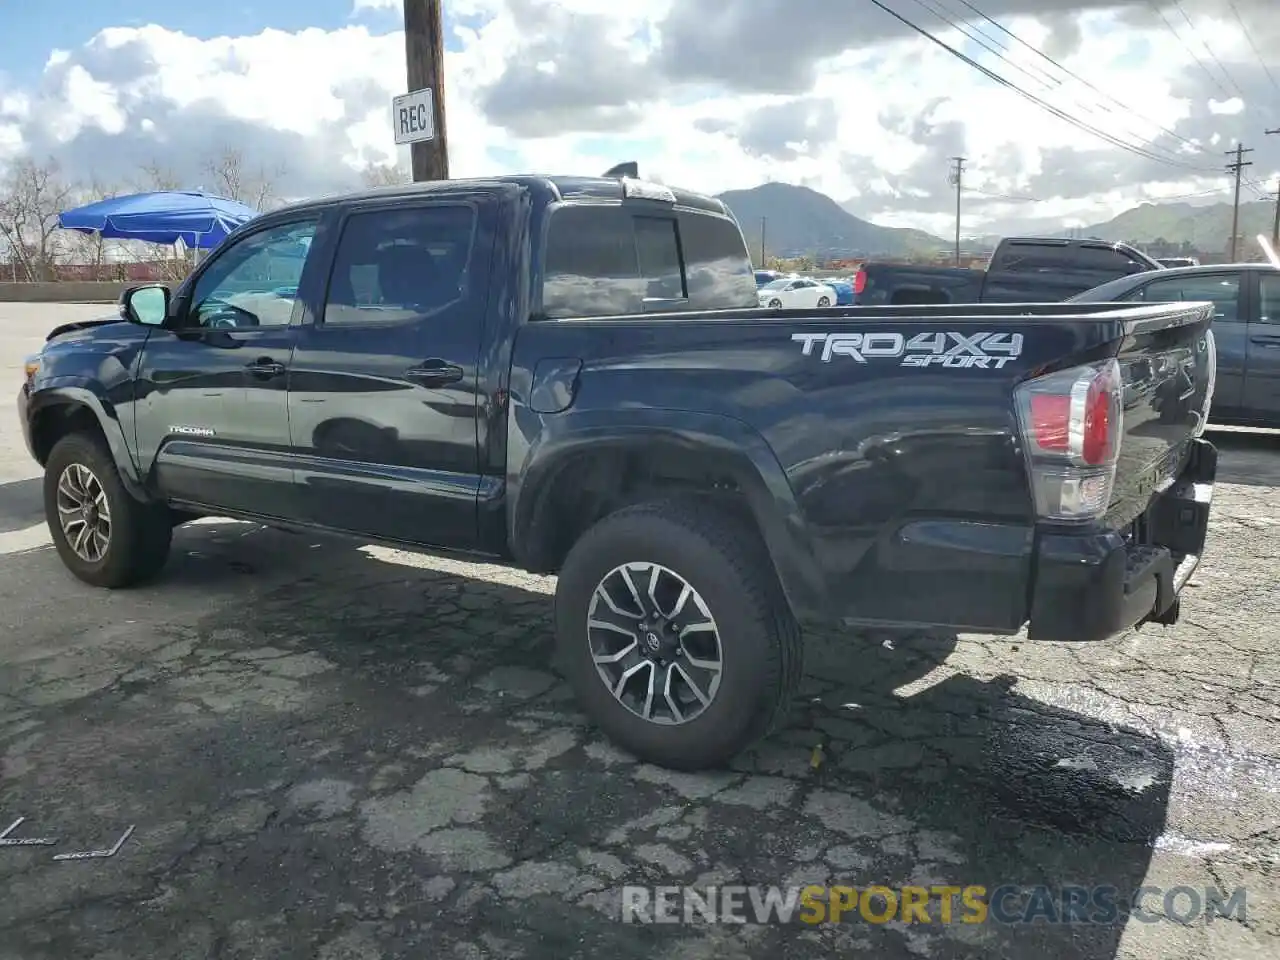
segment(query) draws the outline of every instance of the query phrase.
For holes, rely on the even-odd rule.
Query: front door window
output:
[[[302,271],[317,228],[317,221],[313,219],[273,226],[236,240],[213,260],[196,281],[188,314],[190,325],[211,328],[250,328],[288,325],[292,317]]]

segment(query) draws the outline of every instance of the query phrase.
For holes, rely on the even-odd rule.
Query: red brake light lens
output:
[[[1086,464],[1096,465],[1106,462],[1109,458],[1114,440],[1112,419],[1113,397],[1108,385],[1100,378],[1095,378],[1090,384],[1085,404],[1083,438],[1080,455]]]
[[[1046,394],[1033,394],[1030,398],[1030,408],[1034,440],[1042,451],[1064,453],[1068,452],[1070,410],[1071,400],[1070,396]]]
[[[859,295],[863,293],[866,287],[867,277],[865,270],[860,270],[855,274],[854,283],[854,291],[855,295]]]

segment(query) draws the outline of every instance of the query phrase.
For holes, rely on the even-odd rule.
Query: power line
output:
[[[1234,0],[1227,0],[1230,9],[1240,26],[1245,38],[1254,54],[1257,58],[1272,86],[1280,93],[1280,84],[1271,71],[1256,45],[1249,30],[1237,8]]]
[[[1230,99],[1231,95],[1213,73],[1209,70],[1207,66],[1183,39],[1154,0],[1148,0],[1149,5],[1187,52],[1226,98]]]
[[[1062,120],[1111,144],[1146,159],[1199,172],[1207,169],[1175,161],[1130,144],[1075,117],[1030,93],[976,61],[884,4],[881,0],[869,0],[873,5],[989,78]]]
[[[967,186],[963,188],[965,192],[975,194],[986,198],[999,199],[1014,202],[1045,202],[1039,198],[1010,195],[985,191],[980,189]]]
[[[1200,35],[1179,0],[1174,0],[1174,5],[1183,18],[1192,33],[1198,36],[1206,51],[1216,64],[1228,81],[1235,89],[1241,99],[1245,99],[1245,95],[1230,73],[1213,51],[1206,38]]]
[[[996,49],[974,36],[970,29],[978,30],[950,15],[949,11],[936,9],[931,0],[913,0],[919,5],[930,11],[933,15],[987,51],[994,54],[996,58],[1036,81],[1046,88],[1054,87],[1061,88],[1063,82],[1037,69],[1038,77],[1033,75],[1031,71],[1007,57],[1008,48],[1000,45],[1001,49]],[[1098,105],[1083,104],[1078,100],[1072,99],[1069,104],[1079,110],[1098,112]],[[1154,152],[1159,150],[1169,154],[1171,158],[1176,158],[1175,154],[1166,148],[1158,147],[1148,141],[1146,146],[1138,147]],[[1124,131],[1128,136],[1138,140],[1139,144],[1130,142],[1129,146],[1139,146],[1145,138],[1130,131]],[[983,38],[999,45],[999,40],[979,31]],[[1103,104],[1102,109],[1114,115],[1115,111]]]
[[[1204,150],[1201,146],[1142,114],[1071,70],[1020,37],[989,16],[967,0],[958,0],[962,5],[1009,37],[1015,42],[1035,54],[1100,96],[1105,98],[1126,112],[1198,151]]]
[[[1229,194],[1232,188],[1228,185],[1191,193],[1177,195],[1152,197],[1145,198],[1144,202],[1160,203],[1219,196],[1225,193]],[[1263,181],[1255,180],[1242,180],[1243,185],[1255,190],[1267,186]]]
[[[1026,76],[1036,79],[1045,86],[1062,87],[1062,81],[1037,68],[1033,74],[1030,68],[1021,65],[1004,55],[1009,52],[1009,48],[995,38],[976,27],[972,27],[984,40],[979,39],[969,32],[970,24],[963,24],[949,14],[940,2],[937,6],[925,0],[914,0],[920,5],[925,6],[936,17],[949,25]],[[989,41],[999,46],[998,50],[982,41]],[[937,9],[942,6],[942,10]]]

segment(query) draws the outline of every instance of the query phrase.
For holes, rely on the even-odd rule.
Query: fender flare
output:
[[[520,563],[536,566],[537,545],[544,537],[544,524],[551,522],[544,508],[556,478],[566,463],[576,456],[610,448],[633,449],[657,442],[669,448],[686,449],[692,454],[710,454],[721,470],[738,484],[765,543],[784,592],[794,614],[801,618],[826,615],[825,585],[792,488],[774,453],[762,436],[747,423],[725,415],[658,408],[637,408],[568,412],[543,420],[541,431],[524,448],[523,458],[509,455],[507,480],[508,510],[508,538],[513,555]]]
[[[55,380],[34,391],[29,397],[27,415],[31,426],[33,446],[36,438],[36,425],[41,414],[58,407],[86,409],[94,417],[106,441],[122,482],[132,495],[142,500],[152,499],[146,490],[123,425],[120,421],[114,403],[79,380],[72,383],[60,383]]]

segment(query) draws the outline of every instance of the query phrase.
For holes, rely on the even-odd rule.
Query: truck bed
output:
[[[509,447],[509,482],[519,488],[522,461],[593,416],[629,419],[638,430],[658,422],[699,424],[709,432],[715,419],[740,425],[743,443],[755,442],[776,467],[777,486],[767,492],[784,510],[773,549],[794,561],[801,586],[790,591],[812,597],[820,611],[860,623],[942,624],[988,632],[1015,632],[1028,620],[1033,603],[1036,557],[1053,532],[1036,518],[1013,399],[1014,387],[1028,378],[1104,357],[1117,357],[1126,379],[1123,436],[1110,511],[1092,530],[1101,539],[1080,549],[1105,552],[1126,536],[1187,464],[1213,378],[1208,305],[1007,304],[971,306],[851,307],[813,311],[721,311],[529,324],[520,329],[514,355],[513,400],[533,381],[537,357],[581,358],[573,406],[559,414],[527,419],[516,409],[517,434]],[[931,351],[935,342],[954,352],[946,359]],[[911,591],[894,587],[908,573]]]

